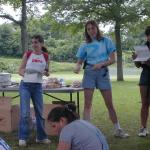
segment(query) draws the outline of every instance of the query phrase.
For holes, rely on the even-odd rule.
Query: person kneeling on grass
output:
[[[81,121],[76,113],[75,114],[76,109],[75,105],[71,104],[66,104],[68,105],[56,107],[50,111],[48,117],[48,121],[50,125],[50,130],[57,135],[59,135],[59,143],[57,149],[58,150],[80,150],[78,149],[87,150],[109,150],[109,147],[105,138],[99,129],[90,123],[86,121],[82,120]]]

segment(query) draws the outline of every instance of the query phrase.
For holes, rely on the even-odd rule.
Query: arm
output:
[[[78,60],[74,69],[74,73],[78,73],[77,74],[79,73],[82,66],[83,60],[79,59]]]
[[[43,74],[46,76],[49,76],[49,69],[50,59],[48,59],[48,61],[46,63],[46,67]]]
[[[26,64],[27,62],[27,57],[25,53],[22,59],[22,62],[19,68],[18,72],[20,76],[24,76]]]
[[[74,71],[73,72],[77,74],[79,73],[82,66],[83,61],[86,59],[87,52],[86,52],[85,48],[85,44],[84,44],[82,45],[81,45],[76,55],[78,59],[75,67],[74,66]]]
[[[141,62],[135,62],[134,60],[134,63],[137,68],[141,67]],[[132,54],[132,58],[133,60],[136,59],[137,55],[134,51]]]
[[[70,146],[71,148],[70,144],[63,142],[59,142],[57,149],[58,150],[70,150]]]
[[[109,60],[99,63],[94,65],[93,69],[99,69],[103,67],[105,67],[111,65],[116,62],[116,52],[112,52],[109,57]]]

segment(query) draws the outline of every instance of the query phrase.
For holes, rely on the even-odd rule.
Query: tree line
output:
[[[9,4],[15,7],[13,9],[21,8],[21,13],[19,21],[14,19],[11,15],[1,13],[0,17],[2,17],[13,21],[15,24],[20,26],[20,30],[21,34],[20,33],[21,43],[21,50],[24,51],[28,46],[28,37],[30,37],[28,22],[29,18],[34,15],[32,8],[36,3],[41,3],[45,6],[44,8],[48,12],[44,15],[48,17],[44,22],[49,22],[49,19],[54,26],[66,29],[69,28],[72,33],[77,27],[80,28],[82,24],[83,24],[88,20],[92,18],[99,22],[106,24],[112,24],[114,27],[111,34],[114,37],[117,49],[117,80],[123,81],[122,53],[123,48],[130,47],[127,45],[126,47],[125,43],[128,44],[128,43],[132,45],[134,42],[133,37],[129,35],[131,35],[129,31],[138,33],[138,29],[143,29],[143,25],[149,24],[149,20],[150,10],[149,11],[150,1],[148,0],[137,0],[133,1],[129,0],[85,0],[79,1],[81,0],[61,0],[63,1],[57,0],[18,0],[0,0],[0,4]],[[66,43],[64,40],[67,39],[66,33],[64,30],[64,34],[62,37],[62,41]],[[63,59],[64,55],[62,49],[60,59]],[[62,48],[66,50],[68,46]],[[51,50],[55,52],[55,48]],[[56,34],[54,32],[50,34]],[[129,43],[132,41],[133,43]]]
[[[41,20],[33,20],[29,22],[30,26],[30,27],[28,30],[28,36],[29,40],[27,44],[27,49],[32,49],[31,44],[31,37],[35,34],[42,34],[45,40],[45,44],[46,48],[47,48],[52,60],[60,62],[75,62],[76,60],[76,53],[79,47],[79,46],[83,41],[83,37],[81,32],[77,33],[78,34],[73,35],[61,30],[53,30],[50,25],[46,24],[48,23],[44,24]],[[21,41],[20,29],[19,27],[14,25],[15,24],[2,24],[4,25],[0,25],[0,54],[1,56],[5,56],[22,57],[23,52],[21,50]],[[35,24],[36,21],[36,26]]]

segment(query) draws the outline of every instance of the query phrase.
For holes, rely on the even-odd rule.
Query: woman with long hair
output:
[[[19,90],[20,92],[20,114],[19,135],[19,146],[26,146],[27,144],[27,139],[29,138],[29,134],[30,130],[29,131],[30,119],[30,97],[32,100],[32,102],[34,106],[36,121],[36,131],[37,129],[36,142],[38,143],[49,144],[50,140],[48,139],[44,129],[44,119],[42,115],[43,113],[43,106],[42,85],[42,76],[44,75],[48,76],[49,74],[48,65],[49,61],[47,52],[45,52],[46,48],[44,46],[44,40],[42,36],[40,35],[34,35],[32,38],[32,45],[33,51],[26,51],[24,55],[23,56],[22,62],[19,69],[19,73],[22,77]]]
[[[114,125],[115,131],[114,136],[124,138],[129,136],[120,126],[112,100],[112,92],[109,74],[108,66],[113,65],[111,64],[115,63],[115,59],[116,49],[110,38],[104,37],[99,29],[98,25],[95,21],[91,20],[92,21],[88,21],[85,25],[85,43],[81,45],[77,53],[77,59],[78,57],[77,63],[74,70],[75,73],[79,73],[79,72],[84,61],[84,73],[82,85],[84,89],[84,109],[83,116],[85,120],[90,121],[91,117],[92,100],[95,87],[96,88],[101,92],[101,93],[105,102],[105,104],[108,110],[109,114],[111,120]]]

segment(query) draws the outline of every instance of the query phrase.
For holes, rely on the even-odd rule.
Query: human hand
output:
[[[46,70],[44,70],[43,75],[48,76],[49,76],[49,72]]]
[[[137,55],[135,52],[132,52],[132,58],[133,60],[136,59]]]
[[[104,65],[104,63],[97,63],[99,64],[95,64],[93,67],[94,70],[102,68]]]
[[[20,69],[19,71],[19,75],[22,76],[24,76],[25,70],[26,69]]]
[[[73,72],[78,74],[80,72],[81,68],[82,65],[77,63],[75,67],[74,68]]]

